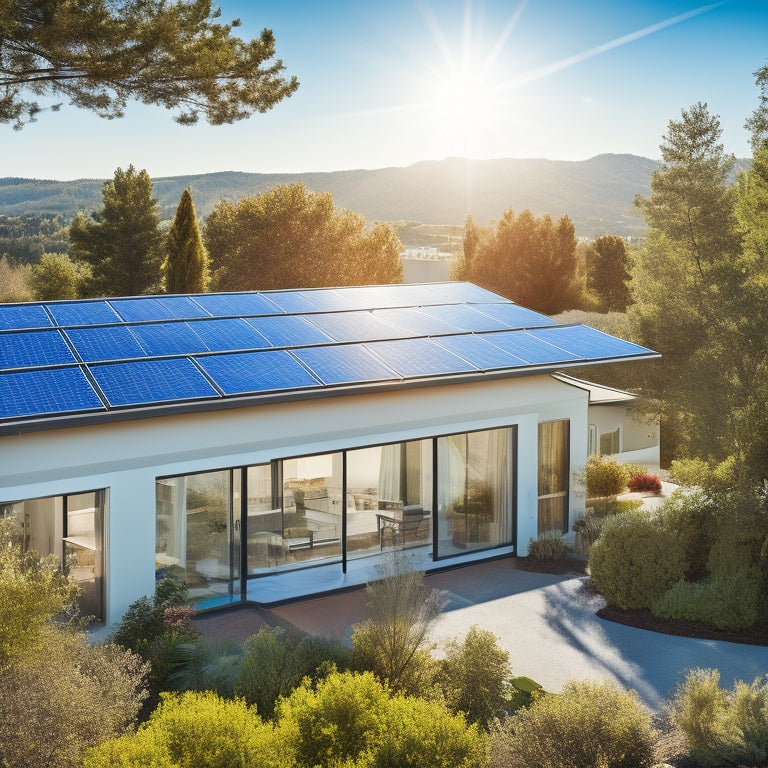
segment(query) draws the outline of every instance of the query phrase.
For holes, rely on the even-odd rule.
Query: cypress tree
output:
[[[164,264],[165,287],[167,293],[196,293],[208,291],[210,275],[208,254],[202,242],[197,220],[196,212],[190,189],[186,188],[183,193],[167,238],[166,249],[166,258]]]

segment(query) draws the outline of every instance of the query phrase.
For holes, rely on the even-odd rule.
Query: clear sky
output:
[[[301,83],[297,93],[271,110],[231,126],[178,127],[164,108],[131,104],[124,119],[107,121],[67,105],[58,113],[45,112],[19,133],[0,125],[0,175],[56,179],[109,178],[118,166],[144,168],[154,177],[231,170],[251,172],[321,171],[406,165],[452,156],[584,159],[607,152],[658,157],[658,146],[669,120],[678,117],[681,109],[703,100],[721,119],[725,148],[742,158],[750,155],[744,121],[758,103],[753,72],[768,61],[768,0],[729,0],[709,4],[688,0],[410,0],[300,2],[296,0],[221,0],[222,19],[241,18],[240,37],[255,37],[264,26],[275,31],[278,56]]]

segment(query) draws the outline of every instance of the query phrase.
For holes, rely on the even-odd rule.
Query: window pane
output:
[[[247,467],[247,552],[248,572],[253,573],[263,569],[287,563],[287,549],[283,541],[283,515],[279,492],[282,485],[278,477],[273,476],[279,469],[279,462],[274,462],[270,465],[262,465]]]
[[[549,530],[558,530],[567,531],[568,520],[570,456],[569,451],[569,420],[558,420],[538,424],[538,532],[542,533]]]
[[[376,553],[384,549],[401,548],[431,545],[432,469],[432,440],[421,440],[356,450],[347,452],[347,557],[351,559]]]
[[[103,617],[103,554],[102,549],[103,537],[104,501],[105,495],[103,491],[66,496],[66,529],[67,535],[64,539],[65,551],[65,567],[70,578],[76,582],[81,590],[79,605],[81,613],[99,618]]]
[[[493,430],[447,436],[438,439],[438,556],[443,556],[474,549],[493,547],[512,543],[512,523],[514,508],[514,431],[511,427]]]
[[[159,578],[180,568],[188,585],[190,602],[230,600],[239,594],[239,560],[234,549],[235,536],[239,536],[239,508],[233,512],[233,495],[240,490],[232,487],[230,470],[163,479],[156,482],[156,562]],[[235,471],[235,485],[239,487],[239,471]]]

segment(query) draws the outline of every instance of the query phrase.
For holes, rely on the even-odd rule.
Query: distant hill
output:
[[[219,199],[238,200],[280,184],[302,181],[311,191],[331,191],[337,206],[360,212],[368,221],[416,221],[431,224],[462,224],[469,213],[481,225],[498,218],[509,205],[517,212],[527,208],[536,215],[571,216],[579,236],[595,236],[601,234],[642,235],[645,223],[631,210],[635,194],[648,195],[650,175],[657,166],[656,161],[632,155],[605,154],[577,162],[536,159],[469,160],[456,158],[418,163],[411,166],[321,173],[265,174],[226,172],[153,179],[155,193],[160,201],[163,219],[171,220],[184,188],[190,186],[199,213],[205,217]],[[0,178],[0,215],[13,216],[28,213],[58,213],[70,218],[79,210],[90,212],[101,207],[101,180],[58,181]]]

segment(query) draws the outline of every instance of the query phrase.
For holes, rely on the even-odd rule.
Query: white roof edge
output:
[[[553,373],[552,377],[570,385],[583,389],[589,393],[589,404],[613,404],[633,402],[638,399],[638,395],[622,390],[591,382],[560,373]]]

